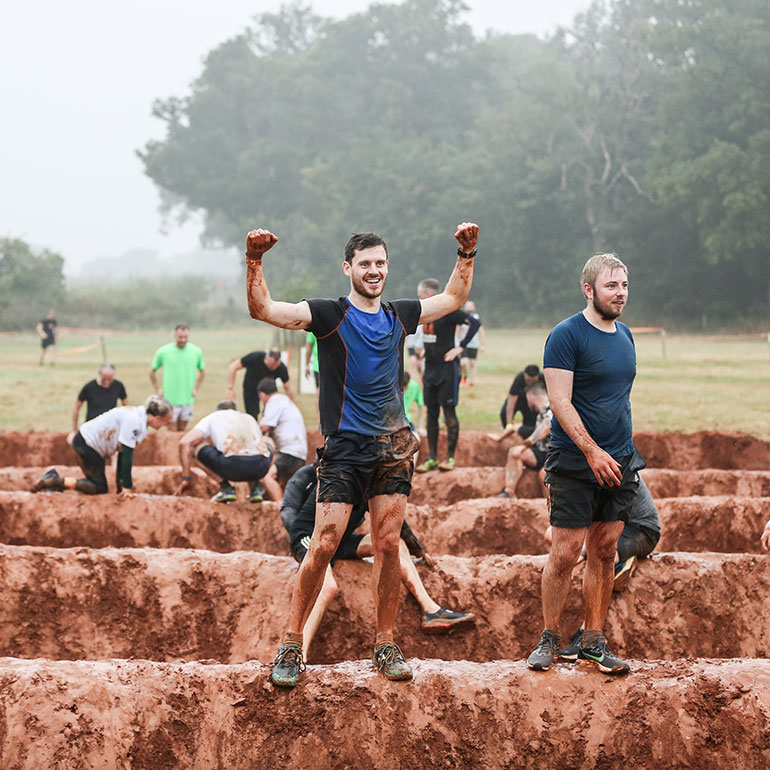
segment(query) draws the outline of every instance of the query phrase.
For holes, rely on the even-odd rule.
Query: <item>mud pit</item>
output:
[[[371,673],[372,604],[367,563],[341,562],[335,568],[341,591],[325,618],[310,655],[311,666],[295,692],[275,691],[268,683],[270,663],[287,616],[289,592],[296,572],[275,504],[217,506],[204,499],[216,490],[199,474],[188,498],[170,497],[178,482],[175,434],[150,435],[137,453],[136,496],[88,498],[74,493],[33,495],[25,491],[48,465],[72,466],[73,456],[60,434],[4,434],[0,446],[0,543],[0,570],[6,594],[0,612],[0,656],[0,704],[0,767],[214,768],[469,767],[760,767],[770,763],[770,622],[765,606],[770,584],[770,561],[757,542],[770,510],[770,444],[737,434],[636,435],[637,444],[649,460],[644,475],[660,509],[664,533],[653,557],[641,562],[627,590],[614,595],[605,629],[615,651],[632,661],[633,673],[619,682],[565,662],[543,675],[527,671],[523,662],[540,632],[540,581],[547,514],[534,473],[522,480],[520,500],[498,499],[507,447],[471,431],[461,434],[457,472],[417,476],[408,518],[438,562],[436,570],[417,565],[430,594],[443,605],[476,612],[477,626],[443,637],[420,632],[418,603],[403,594],[396,634],[417,675],[413,684],[389,684]],[[565,636],[581,622],[578,566],[564,617]]]

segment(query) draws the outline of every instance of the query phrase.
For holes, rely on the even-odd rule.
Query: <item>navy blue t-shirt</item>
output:
[[[616,332],[604,332],[590,324],[581,312],[561,322],[553,329],[545,343],[544,368],[556,368],[574,372],[573,388],[571,401],[589,434],[598,445],[616,459],[633,454],[631,410],[629,398],[636,371],[635,347],[630,330],[625,324],[616,321]],[[576,452],[580,451],[553,416],[550,448]]]
[[[405,335],[415,333],[421,312],[420,300],[398,300],[383,304],[377,313],[366,313],[352,306],[346,299],[308,299],[312,320],[308,329],[317,337],[320,385],[319,406],[322,434],[327,435],[343,432],[374,436],[391,434],[409,425],[403,406],[403,350]]]

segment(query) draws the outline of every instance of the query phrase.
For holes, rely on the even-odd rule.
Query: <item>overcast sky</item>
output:
[[[153,248],[163,257],[195,248],[200,228],[192,223],[162,235],[158,193],[134,152],[152,138],[162,138],[162,124],[149,115],[153,99],[186,94],[190,83],[201,72],[203,56],[219,43],[237,34],[259,13],[279,10],[281,0],[225,0],[197,5],[186,0],[134,0],[130,4],[104,0],[8,0],[0,5],[0,236],[20,237],[38,247],[50,248],[65,257],[69,273],[90,259],[121,254],[131,248]],[[543,34],[568,23],[590,0],[542,0],[537,4],[488,0],[465,0],[471,8],[465,18],[481,36],[488,28],[503,32]],[[368,0],[315,0],[309,3],[318,15],[341,18],[366,9]]]

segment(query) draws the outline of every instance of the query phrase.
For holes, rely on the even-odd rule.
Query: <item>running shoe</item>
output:
[[[251,483],[249,501],[252,503],[259,503],[263,502],[264,495],[265,493],[263,485],[258,481]]]
[[[604,637],[600,637],[599,641],[594,645],[587,647],[581,646],[578,653],[578,660],[595,666],[601,672],[614,675],[622,675],[627,674],[630,670],[629,664],[611,653]]]
[[[621,591],[627,586],[629,581],[632,576],[637,564],[637,557],[633,555],[626,560],[615,565],[613,591]]]
[[[51,491],[63,491],[64,487],[64,480],[58,473],[55,468],[52,467],[45,472],[36,483],[33,488],[35,492],[44,490]]]
[[[429,458],[421,465],[416,468],[417,473],[423,473],[435,470],[439,468],[438,461],[432,458]]]
[[[503,491],[497,495],[497,497],[502,498],[511,498],[511,496],[506,490]]]
[[[449,471],[453,471],[455,468],[455,461],[454,457],[446,457],[438,466],[438,470],[444,472]]]
[[[556,635],[550,631],[543,630],[539,643],[530,655],[527,661],[529,668],[539,671],[546,671],[551,667],[558,652],[558,639]]]
[[[406,661],[401,650],[397,644],[393,642],[386,642],[374,648],[373,657],[373,664],[387,679],[396,681],[405,680],[411,680],[413,676],[412,670]]]
[[[457,612],[444,608],[439,608],[436,612],[423,614],[421,624],[421,628],[424,633],[431,634],[443,633],[451,628],[475,623],[475,617],[473,613],[467,613]]]
[[[559,657],[565,660],[575,661],[578,657],[578,654],[583,635],[583,629],[579,628],[575,633],[567,646],[559,650]]]
[[[211,498],[211,501],[217,503],[229,503],[237,500],[237,495],[235,487],[229,482],[224,481],[220,483],[220,489],[218,493]]]
[[[298,678],[300,673],[304,671],[306,667],[303,659],[301,647],[299,645],[291,643],[284,643],[280,647],[273,665],[272,670],[271,678],[274,684],[281,687],[294,687]]]

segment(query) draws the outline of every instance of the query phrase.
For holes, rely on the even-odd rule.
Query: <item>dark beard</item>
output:
[[[593,307],[603,320],[608,321],[612,321],[619,317],[622,313],[623,307],[619,311],[609,303],[605,306],[602,306],[598,301],[595,294],[593,300]]]

